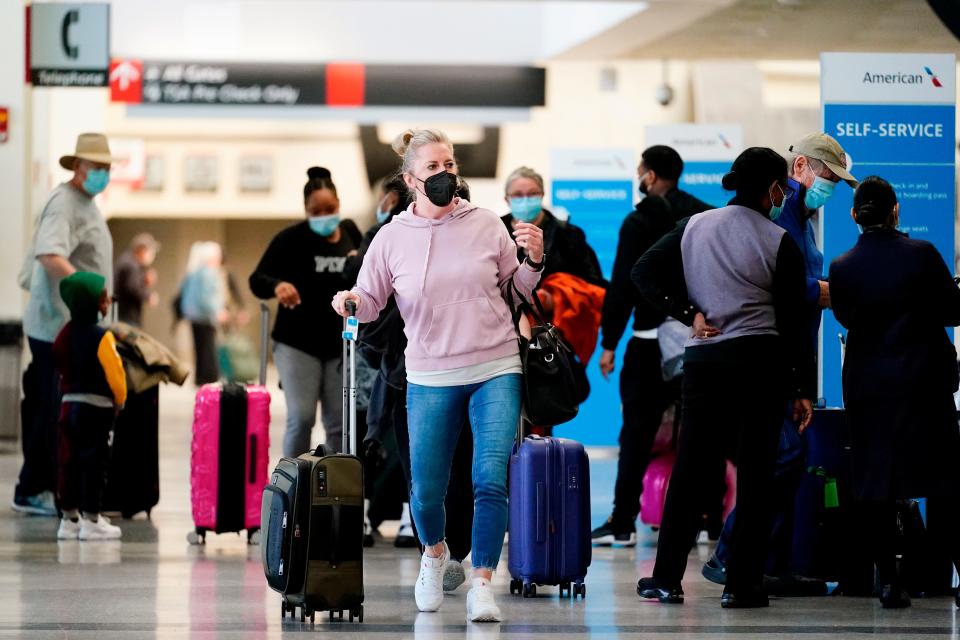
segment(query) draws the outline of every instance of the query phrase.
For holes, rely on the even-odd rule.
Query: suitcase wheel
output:
[[[536,585],[529,583],[524,583],[522,587],[522,598],[531,598],[536,596]]]
[[[569,582],[564,582],[559,585],[559,595],[561,598],[568,597],[574,597],[574,593]]]
[[[512,579],[510,582],[510,594],[514,595],[522,592],[523,582],[518,579]]]
[[[578,583],[574,585],[573,596],[574,600],[578,596],[584,599],[586,598],[586,585],[583,583]]]
[[[312,626],[315,622],[315,613],[316,612],[312,611],[310,613],[310,620]]]
[[[306,616],[306,609],[303,607],[301,607],[300,614],[300,621],[301,623],[305,622]]]
[[[190,545],[201,545],[205,544],[205,532],[196,530],[188,532],[186,539]]]
[[[287,610],[287,606],[285,602],[281,601],[281,615],[282,619],[286,619]]]
[[[259,545],[261,541],[261,533],[260,529],[247,530],[248,545]]]
[[[330,610],[329,613],[329,619],[331,622],[334,621],[335,616],[335,612],[332,610]]]

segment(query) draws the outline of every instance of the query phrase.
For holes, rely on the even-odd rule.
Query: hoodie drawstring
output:
[[[422,298],[425,290],[425,285],[429,264],[435,225],[431,224],[429,226],[430,232],[427,249],[424,261],[422,277],[420,285],[420,294]]]

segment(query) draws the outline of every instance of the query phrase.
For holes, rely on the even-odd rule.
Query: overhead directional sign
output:
[[[114,61],[111,71],[112,100],[119,102],[176,105],[321,105],[337,107],[402,106],[530,107],[545,105],[545,70],[541,68],[517,66],[375,65],[344,63],[311,65],[146,61],[127,59]]]
[[[62,4],[57,3],[33,3],[29,8],[29,65],[31,82],[36,86],[85,87],[106,86],[109,61],[109,44],[110,6],[105,3]]]

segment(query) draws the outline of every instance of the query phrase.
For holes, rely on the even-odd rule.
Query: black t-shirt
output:
[[[330,302],[336,292],[346,289],[348,285],[343,273],[347,254],[357,248],[358,231],[353,221],[345,220],[340,225],[340,240],[334,244],[312,231],[305,220],[283,230],[274,237],[249,280],[251,290],[259,299],[275,298],[275,288],[281,282],[287,282],[297,288],[302,303],[293,310],[280,306],[272,335],[274,340],[324,360],[339,357],[342,352],[342,321],[332,308]]]

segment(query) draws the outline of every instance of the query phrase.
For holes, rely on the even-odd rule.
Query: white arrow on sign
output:
[[[140,80],[140,73],[134,64],[127,61],[123,61],[111,72],[110,77],[111,82],[117,81],[120,91],[125,91],[129,89],[131,83]]]

